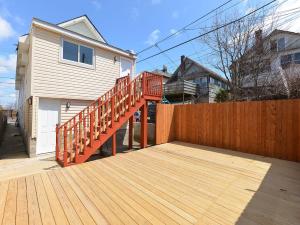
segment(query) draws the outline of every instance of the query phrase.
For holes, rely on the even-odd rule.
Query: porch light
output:
[[[114,57],[113,61],[114,59],[114,65],[117,61],[117,57],[115,55]]]
[[[68,101],[66,104],[66,109],[69,109],[71,105],[72,104]]]

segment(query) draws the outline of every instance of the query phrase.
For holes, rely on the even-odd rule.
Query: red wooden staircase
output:
[[[115,86],[110,90],[72,118],[63,124],[56,127],[56,160],[63,166],[67,166],[84,162],[111,137],[113,138],[112,154],[116,155],[116,132],[126,122],[130,120],[129,147],[132,147],[132,127],[133,115],[137,110],[141,109],[142,114],[141,125],[141,148],[147,147],[147,101],[160,101],[162,97],[162,77],[148,72],[144,72],[130,82],[129,76],[118,80]]]

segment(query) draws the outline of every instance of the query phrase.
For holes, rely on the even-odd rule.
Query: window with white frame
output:
[[[64,40],[62,42],[62,59],[74,62],[79,63],[90,65],[92,66],[94,64],[93,60],[94,56],[94,49],[89,47],[77,44]]]

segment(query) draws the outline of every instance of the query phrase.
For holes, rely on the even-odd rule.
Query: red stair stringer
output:
[[[129,76],[118,79],[116,85],[102,96],[72,118],[63,124],[56,127],[56,159],[60,165],[65,166],[84,162],[111,137],[133,116],[136,111],[149,101],[160,101],[162,97],[162,76],[148,72],[144,72],[131,81],[130,80]]]
[[[132,107],[131,108],[127,113],[126,111],[126,115],[125,117],[121,117],[119,121],[115,123],[113,128],[108,128],[108,129],[107,133],[103,134],[100,134],[100,140],[95,140],[93,148],[88,146],[87,147],[83,155],[79,155],[79,158],[78,163],[80,163],[84,162],[97,150],[116,132],[125,124],[134,113],[146,103],[145,99],[142,99],[138,102],[137,102],[136,106]]]

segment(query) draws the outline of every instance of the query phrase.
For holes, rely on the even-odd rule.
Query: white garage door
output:
[[[58,123],[59,119],[60,106],[60,102],[59,100],[47,99],[41,99],[39,100],[38,121],[38,126],[37,147],[37,153],[35,154],[40,154],[44,153],[53,152],[55,151],[56,139],[56,124]]]

